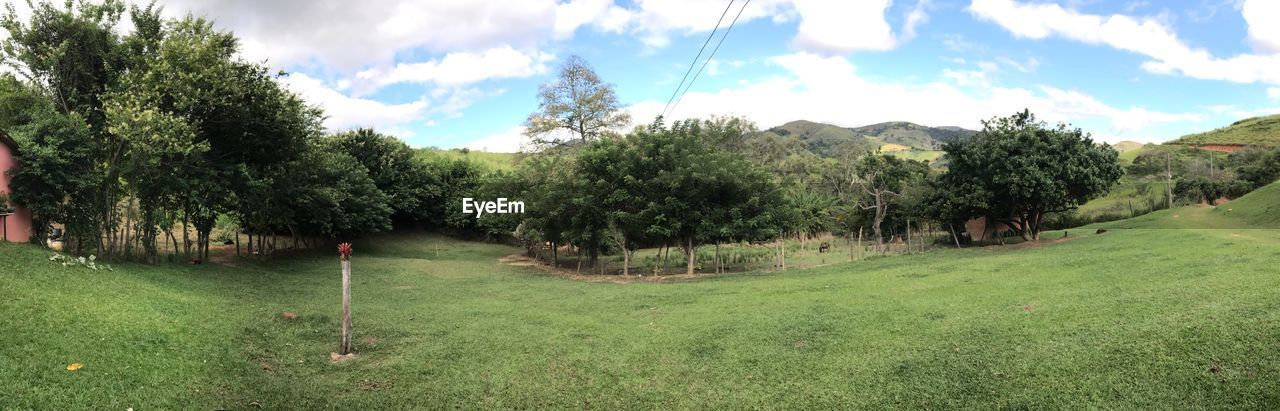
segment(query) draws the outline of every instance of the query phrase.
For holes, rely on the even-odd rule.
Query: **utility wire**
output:
[[[746,1],[735,16],[733,20],[727,28],[717,44],[697,72],[676,100],[674,105],[672,105],[670,110],[673,113],[683,98],[685,94],[697,79],[723,43],[738,20],[742,13],[749,4],[751,0],[746,0]],[[663,114],[671,114],[665,112]]]
[[[716,25],[706,39],[684,75],[670,97],[662,112],[664,115],[684,85],[685,81],[701,56],[706,47],[720,26],[731,7],[736,0],[730,0],[726,7],[717,21]]]

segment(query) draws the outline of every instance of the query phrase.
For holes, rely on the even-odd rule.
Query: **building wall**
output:
[[[980,241],[994,239],[996,234],[999,232],[1010,230],[1009,226],[1003,223],[995,223],[993,227],[986,217],[968,220],[965,225],[965,230],[973,241]]]
[[[32,223],[31,214],[26,208],[18,206],[15,214],[3,218],[5,225],[0,230],[4,230],[0,237],[11,242],[22,243],[30,241]],[[13,150],[6,144],[0,142],[0,190],[13,196],[10,188],[8,172],[16,166]]]

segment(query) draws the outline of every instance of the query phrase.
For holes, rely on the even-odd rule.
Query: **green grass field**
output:
[[[1275,408],[1280,402],[1280,281],[1274,267],[1280,256],[1280,230],[1208,229],[1114,229],[1099,235],[1071,229],[1069,240],[1027,246],[946,249],[777,273],[747,273],[691,280],[590,282],[562,278],[533,267],[498,262],[517,249],[405,233],[357,241],[353,277],[356,359],[337,365],[328,360],[338,341],[340,295],[336,255],[299,255],[268,262],[239,261],[237,266],[117,266],[110,272],[55,265],[48,252],[31,246],[0,244],[0,310],[6,318],[0,340],[0,408],[124,409],[297,408],[974,408]],[[1215,219],[1268,218],[1279,185],[1237,201],[1232,215],[1196,208]],[[1144,215],[1145,228],[1176,227],[1167,214],[1179,209]],[[85,364],[76,372],[66,371],[69,363]]]

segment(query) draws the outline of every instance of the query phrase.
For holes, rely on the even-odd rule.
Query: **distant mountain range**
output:
[[[871,151],[878,150],[900,152],[904,151],[925,152],[924,159],[937,158],[929,152],[936,152],[945,142],[974,135],[976,131],[955,127],[930,127],[907,122],[887,122],[857,127],[844,127],[804,120],[797,120],[762,131],[785,137],[794,136],[804,143],[810,151],[821,156],[833,156],[839,147],[851,144],[860,149]]]

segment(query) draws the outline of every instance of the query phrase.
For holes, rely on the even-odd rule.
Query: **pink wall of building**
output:
[[[5,230],[0,237],[6,239],[10,242],[29,242],[31,234],[32,222],[30,211],[22,207],[18,206],[15,214],[3,217],[5,225],[0,230]],[[0,192],[8,193],[12,197],[12,190],[10,189],[8,171],[16,167],[14,148],[8,136],[0,134]]]

